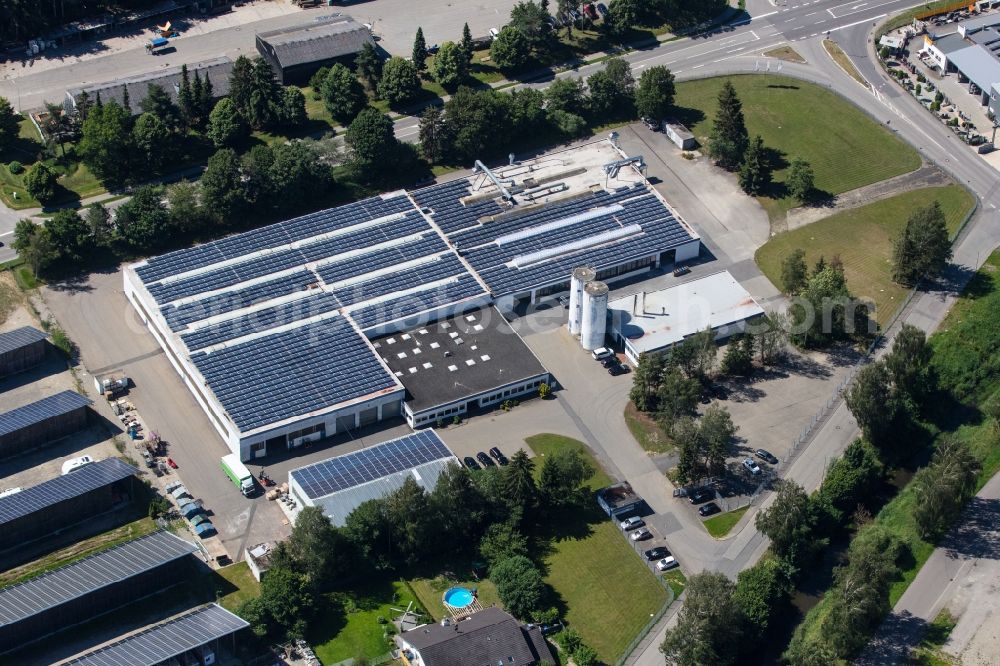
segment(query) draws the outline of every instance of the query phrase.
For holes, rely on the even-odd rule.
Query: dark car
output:
[[[617,363],[608,367],[608,373],[613,376],[617,376],[620,375],[629,373],[629,368],[623,364]]]
[[[509,462],[506,456],[502,453],[498,447],[492,447],[489,451],[490,456],[498,463],[502,466],[506,466]]]
[[[601,365],[605,368],[609,368],[613,365],[615,365],[619,362],[616,356],[610,356],[604,358],[600,360]]]
[[[724,400],[728,399],[729,395],[728,391],[724,386],[716,385],[711,388],[710,392],[713,397],[720,400]]]
[[[475,460],[475,459],[470,456],[466,456],[463,460],[464,464],[471,470],[479,470],[480,468],[479,464]]]
[[[659,547],[655,547],[644,552],[646,559],[650,561],[661,559],[670,555],[669,551],[666,547],[660,546]]]
[[[659,131],[660,127],[660,122],[655,119],[646,117],[642,119],[642,121],[648,129],[654,132]]]
[[[677,277],[685,275],[691,272],[691,270],[689,267],[682,265],[677,265],[673,270],[673,276]]]
[[[721,512],[720,508],[715,502],[711,502],[700,507],[698,511],[702,517],[710,516],[717,513]]]
[[[478,452],[476,458],[484,467],[492,467],[496,466],[494,462],[487,454],[483,452]]]
[[[766,450],[762,449],[757,449],[755,452],[755,456],[765,461],[770,464],[775,465],[779,462],[777,458],[772,454]]]
[[[709,500],[713,497],[713,493],[703,488],[689,492],[688,496],[689,502],[694,505],[701,504]]]

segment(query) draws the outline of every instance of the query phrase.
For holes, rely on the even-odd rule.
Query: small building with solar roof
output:
[[[18,454],[53,442],[86,427],[88,420],[90,400],[84,396],[71,390],[66,390],[0,414],[0,458]]]
[[[245,461],[403,415],[407,388],[398,373],[410,370],[391,367],[372,341],[495,305],[503,312],[568,290],[571,270],[582,265],[594,268],[597,280],[609,282],[641,274],[666,263],[691,259],[700,253],[700,238],[645,179],[641,156],[628,157],[610,138],[491,169],[479,163],[471,176],[416,190],[391,192],[127,265],[123,272],[125,293],[227,445]],[[438,406],[467,396],[426,394],[420,397]],[[494,394],[480,391],[476,399]]]
[[[198,550],[197,546],[167,531],[158,531],[107,549],[23,582],[0,589],[0,654],[24,647],[56,632],[92,619],[183,581],[191,562],[187,557]]]
[[[38,365],[44,360],[47,350],[47,334],[31,326],[26,326],[4,333],[0,333],[0,378],[27,370]]]
[[[345,525],[347,516],[364,502],[384,497],[401,487],[407,478],[412,478],[428,492],[433,490],[439,476],[450,465],[459,465],[459,460],[431,428],[293,470],[289,474],[289,492],[304,506],[319,506],[335,526]]]
[[[0,550],[21,545],[39,538],[47,537],[99,515],[125,502],[134,496],[139,470],[116,458],[109,458],[83,466],[68,474],[60,476],[0,498],[0,534],[4,535],[4,545]]]

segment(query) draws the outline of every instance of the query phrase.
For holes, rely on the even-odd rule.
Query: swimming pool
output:
[[[443,601],[445,605],[455,609],[462,609],[472,604],[474,600],[474,595],[469,589],[462,587],[453,587],[446,590],[443,595]]]

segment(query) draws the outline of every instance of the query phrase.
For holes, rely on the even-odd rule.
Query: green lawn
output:
[[[747,511],[750,506],[746,506],[732,511],[714,516],[703,521],[704,526],[711,536],[717,539],[726,537]]]
[[[920,158],[914,150],[842,98],[824,88],[794,79],[771,75],[743,75],[729,77],[742,100],[749,135],[761,135],[766,146],[774,151],[771,162],[777,167],[774,173],[775,186],[770,196],[760,197],[772,220],[783,220],[787,211],[799,203],[786,195],[782,185],[788,163],[798,156],[813,165],[816,189],[831,194],[837,194],[915,170],[920,166]],[[676,96],[679,119],[687,125],[704,146],[710,133],[723,78],[711,78],[677,83]]]
[[[571,516],[554,516],[548,533],[552,535],[543,562],[546,571],[545,580],[553,589],[561,606],[565,608],[564,621],[579,632],[586,643],[594,648],[605,662],[612,663],[668,598],[668,593],[623,538],[618,528],[599,508],[595,502],[575,511]],[[539,459],[563,448],[574,448],[584,453],[598,470],[599,466],[582,443],[571,438],[550,434],[540,434],[525,439]],[[597,471],[587,483],[594,490],[609,484],[610,480],[604,472]],[[541,462],[536,459],[536,471],[540,468]]]
[[[328,595],[321,603],[320,617],[311,626],[309,639],[317,656],[323,664],[331,664],[358,657],[372,658],[387,653],[392,647],[391,636],[386,633],[391,626],[391,619],[399,613],[391,608],[406,608],[408,603],[417,601],[405,583],[385,580],[373,580],[366,586],[355,587],[340,593]],[[379,623],[379,618],[386,620],[385,624]]]
[[[779,234],[757,250],[756,260],[761,269],[775,285],[780,287],[781,261],[796,249],[803,249],[810,267],[822,254],[828,261],[837,254],[843,262],[849,288],[857,296],[872,300],[876,306],[876,320],[883,326],[896,310],[908,291],[891,280],[892,240],[902,232],[907,218],[914,209],[939,201],[946,215],[950,232],[954,233],[974,204],[974,199],[964,188],[955,185],[911,191],[870,204],[838,213],[803,227]]]
[[[941,653],[940,649],[947,641],[958,621],[944,608],[938,614],[927,629],[923,639],[911,656],[911,663],[917,666],[951,666],[954,662],[952,658]]]
[[[485,607],[495,604],[501,605],[496,589],[493,583],[487,579],[477,580],[470,575],[453,576],[449,575],[440,575],[432,579],[424,578],[410,579],[408,583],[422,605],[435,621],[450,615],[446,610],[443,604],[442,597],[444,591],[453,586],[459,586],[476,589],[479,602]]]
[[[244,561],[220,569],[215,572],[231,587],[227,592],[218,599],[218,603],[233,613],[241,604],[260,595],[260,585],[251,572],[248,564]]]

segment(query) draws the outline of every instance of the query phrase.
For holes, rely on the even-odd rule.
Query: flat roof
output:
[[[197,546],[176,536],[168,531],[157,531],[89,556],[21,583],[0,589],[0,624],[13,624],[113,584],[121,582],[197,551]]]
[[[971,44],[965,40],[961,34],[955,32],[944,35],[933,40],[933,45],[945,55],[949,55],[961,49],[968,48]]]
[[[0,354],[5,354],[27,346],[48,338],[47,334],[31,326],[24,326],[5,333],[0,333]]]
[[[618,508],[636,503],[643,499],[636,493],[628,482],[622,482],[599,490],[598,493],[603,500],[612,508]]]
[[[516,332],[508,324],[497,309],[489,307],[454,316],[404,332],[373,339],[372,343],[377,352],[407,390],[407,403],[413,412],[479,395],[490,390],[543,374],[546,370]]]
[[[985,46],[981,44],[976,44],[967,48],[956,51],[949,55],[949,59],[956,67],[960,71],[983,91],[990,91],[992,83],[1000,81],[1000,60]]]
[[[989,27],[996,26],[1000,26],[1000,12],[992,12],[973,18],[961,21],[957,25],[965,30],[967,34],[973,32]]]
[[[318,17],[310,22],[289,27],[258,33],[257,37],[271,46],[283,67],[321,61],[355,53],[361,50],[365,43],[371,42],[372,38],[369,29],[349,17],[336,16]]]
[[[170,619],[125,636],[107,645],[60,663],[63,666],[153,666],[247,627],[249,623],[213,602],[204,606],[189,610]]]
[[[687,337],[710,327],[714,329],[744,321],[764,313],[762,308],[728,271],[722,271],[663,290],[637,293],[619,298],[609,303],[613,328],[629,340],[629,344],[640,353],[659,350],[682,341]]]
[[[5,497],[0,497],[0,527],[12,521],[45,509],[60,502],[71,499],[116,482],[139,474],[139,470],[117,458],[103,459],[79,468],[68,474],[54,478]]]
[[[66,390],[42,399],[0,414],[0,437],[50,419],[55,418],[92,404],[91,400],[73,390]]]

